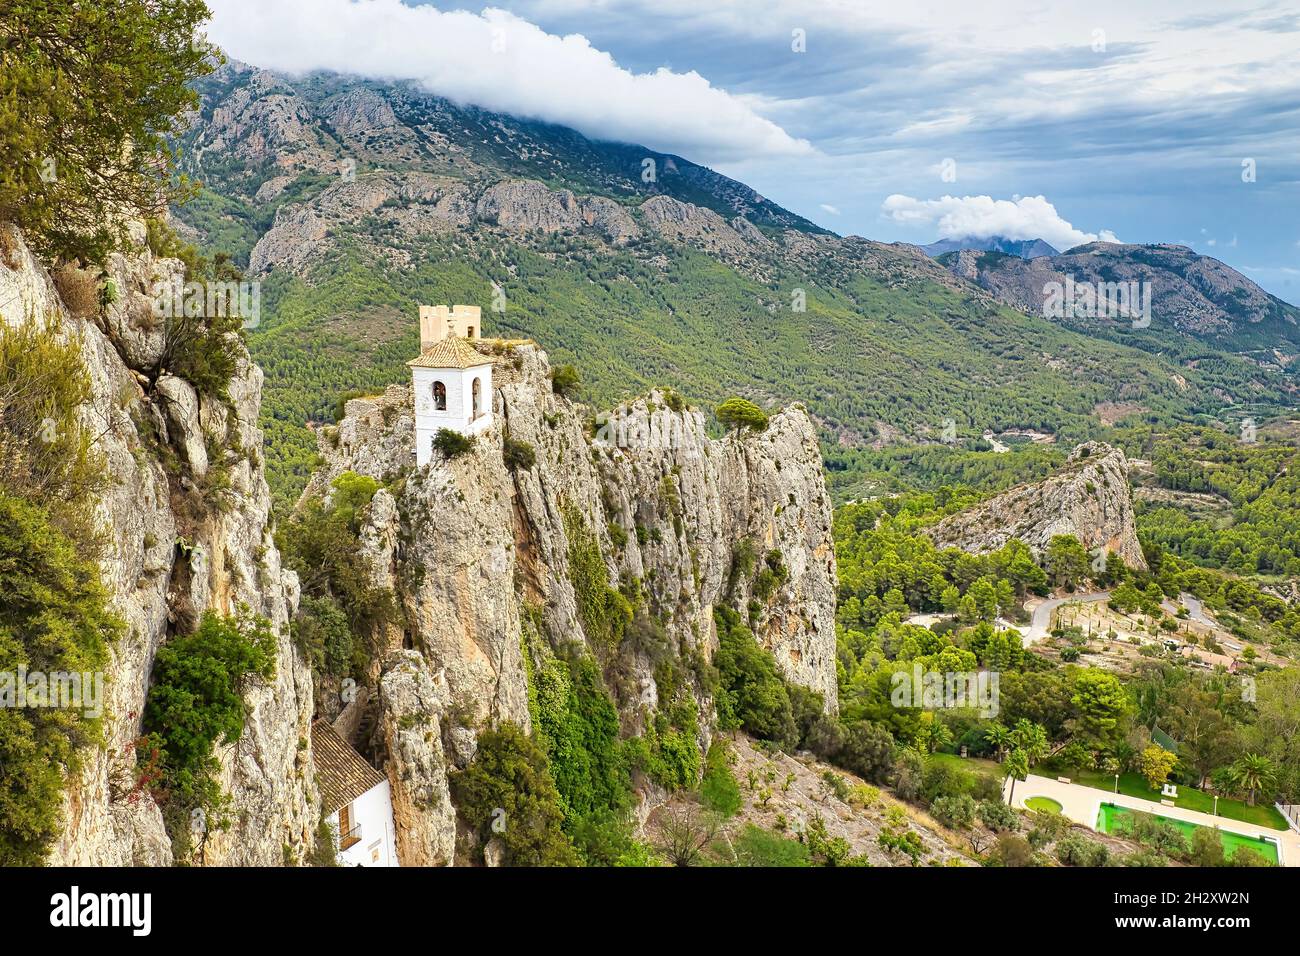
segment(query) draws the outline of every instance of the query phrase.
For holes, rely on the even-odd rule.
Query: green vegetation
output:
[[[91,5],[8,0],[0,24],[0,220],[12,220],[25,230],[28,239],[45,258],[103,263],[108,253],[126,242],[126,223],[121,210],[161,212],[167,203],[189,194],[185,179],[171,180],[173,155],[168,140],[181,131],[181,116],[199,104],[190,82],[212,71],[208,49],[193,39],[210,13],[202,0],[172,0],[166,4],[142,0],[107,0]]]
[[[513,470],[530,470],[534,467],[536,460],[536,453],[534,448],[530,443],[516,440],[506,437],[503,442],[503,458],[507,467]]]
[[[568,544],[569,576],[577,598],[579,615],[587,636],[599,647],[611,652],[618,647],[633,616],[633,606],[626,596],[609,585],[609,574],[595,533],[588,529],[582,516],[575,506],[565,506],[563,515]]]
[[[633,838],[631,812],[633,801],[631,768],[638,760],[640,741],[621,739],[618,716],[594,658],[584,655],[567,661],[554,655],[540,637],[537,616],[529,621],[524,649],[525,663],[529,677],[530,708],[535,738],[555,782],[562,820],[561,829],[571,840],[581,860],[588,865],[613,866],[638,866],[651,864],[646,847]]]
[[[1272,829],[1285,830],[1287,823],[1272,805],[1251,807],[1244,801],[1220,795],[1217,801],[1217,815],[1230,819]],[[1110,792],[1115,792],[1115,775],[1088,768],[1071,768],[1058,761],[1049,761],[1043,765],[1043,773],[1049,775],[1060,773],[1068,775],[1072,782]],[[1180,808],[1208,814],[1216,813],[1215,795],[1180,783],[1174,805]],[[1165,798],[1159,789],[1151,788],[1139,772],[1120,772],[1119,793],[1157,803]]]
[[[1139,527],[1143,540],[1193,564],[1248,575],[1300,575],[1300,448],[1287,433],[1262,432],[1254,442],[1243,442],[1240,436],[1206,428],[1185,427],[1164,431],[1131,429],[1119,436],[1128,449],[1151,460],[1155,485],[1169,491],[1215,496],[1222,507],[1189,507],[1172,503],[1150,502],[1139,511]]]
[[[228,300],[214,302],[216,314],[210,314],[205,302],[204,309],[191,311],[187,303],[173,302],[170,315],[165,319],[163,348],[151,372],[154,377],[164,371],[185,379],[203,396],[229,401],[228,386],[244,353],[241,336],[246,316],[240,315],[240,302]],[[146,245],[156,258],[177,258],[184,264],[186,283],[203,282],[235,283],[244,278],[225,252],[217,252],[210,261],[190,245],[181,241],[165,220],[150,220],[147,224]]]
[[[742,866],[779,868],[812,866],[809,848],[804,842],[765,830],[752,824],[747,824],[733,840],[738,864]]]
[[[44,332],[33,326],[14,328],[0,322],[0,672],[16,680],[18,671],[87,675],[93,683],[82,692],[93,697],[94,674],[103,675],[110,645],[124,628],[112,611],[97,566],[104,542],[92,522],[93,495],[106,481],[102,464],[78,418],[77,406],[89,397],[89,384],[76,344],[63,342],[53,322]],[[0,686],[10,705],[0,707],[0,865],[39,865],[60,828],[60,804],[65,779],[81,765],[81,748],[101,743],[101,726],[94,702],[84,695],[79,706],[16,706],[17,686]]]
[[[740,788],[731,769],[736,757],[724,739],[716,738],[710,747],[706,758],[704,774],[699,791],[706,807],[725,818],[733,817],[742,807]]]
[[[760,407],[743,398],[733,397],[721,403],[715,410],[715,415],[721,424],[738,432],[745,428],[755,431],[764,431],[768,423],[768,416]]]
[[[107,647],[121,631],[121,623],[109,612],[107,595],[100,583],[95,563],[83,557],[76,542],[58,528],[42,507],[0,491],[0,633],[0,674],[16,681],[19,668],[46,674],[102,675],[108,659]],[[80,707],[16,706],[16,688],[0,677],[0,693],[10,701],[0,708],[0,866],[40,865],[60,827],[59,811],[64,779],[80,765],[79,748],[99,742],[99,716],[86,714],[92,702],[84,697]]]
[[[1062,807],[1059,802],[1051,798],[1040,796],[1035,796],[1027,799],[1025,802],[1026,807],[1032,810],[1036,810],[1053,813],[1061,813]]]
[[[91,399],[90,384],[76,340],[65,342],[58,324],[52,321],[43,329],[34,324],[13,327],[0,322],[0,489],[39,505],[62,531],[95,550],[89,510],[92,494],[103,488],[107,481],[102,460],[93,447],[94,436],[80,425],[76,408]]]
[[[234,618],[222,617],[208,610],[194,633],[173,637],[158,650],[142,723],[150,745],[159,749],[163,774],[158,794],[178,858],[185,859],[195,850],[200,851],[208,833],[227,827],[226,799],[217,778],[220,767],[213,750],[219,744],[233,744],[243,734],[245,714],[243,693],[252,680],[270,681],[275,675],[276,641],[267,620],[244,611]],[[197,833],[192,823],[196,818],[203,822]],[[200,844],[191,845],[197,835]]]
[[[476,756],[470,766],[451,775],[451,788],[459,814],[477,831],[481,847],[496,837],[503,845],[506,864],[514,866],[572,866],[581,862],[562,826],[564,815],[560,797],[547,765],[546,755],[535,741],[524,734],[516,725],[507,722],[479,734]]]
[[[1058,435],[1062,445],[1100,430],[1091,409],[1123,388],[1144,396],[1155,416],[1167,422],[1217,400],[1210,390],[1254,374],[1207,365],[1175,370],[1190,382],[1185,392],[1169,379],[1176,368],[1128,346],[1099,342],[1049,322],[974,303],[954,289],[918,282],[902,292],[882,276],[863,275],[844,263],[828,261],[815,279],[802,269],[776,264],[769,282],[759,282],[700,251],[649,237],[616,250],[583,235],[513,240],[477,230],[408,242],[387,234],[383,238],[413,257],[400,269],[370,252],[373,223],[367,220],[336,229],[331,254],[298,277],[273,272],[263,283],[262,323],[250,336],[250,350],[267,373],[262,422],[277,456],[268,456],[271,484],[281,505],[292,501],[312,470],[316,442],[306,423],[330,421],[336,394],[355,389],[374,392],[409,375],[403,364],[418,348],[411,302],[485,302],[503,269],[513,270],[508,311],[491,314],[492,334],[537,338],[559,365],[576,364],[582,369],[584,399],[605,408],[664,382],[710,406],[738,393],[771,396],[771,404],[800,400],[824,423],[824,434],[860,435],[865,447],[878,421],[906,430],[934,429],[948,411],[962,408],[959,432],[968,445],[985,425],[1039,427]],[[873,452],[827,444],[824,451],[837,497],[861,492]],[[999,470],[1024,457],[1031,471],[1044,471],[1043,461],[1062,452],[1036,446],[1008,455],[983,454]],[[768,310],[796,285],[810,290],[807,321],[792,324],[784,307]],[[209,177],[254,218],[253,203]],[[819,347],[817,343],[852,343],[851,350]],[[933,448],[926,455],[954,455],[954,449]],[[1276,384],[1264,390],[1282,398]],[[900,460],[916,451],[899,449]]]
[[[383,625],[395,622],[399,616],[390,592],[370,585],[370,574],[359,553],[359,534],[365,512],[380,485],[372,479],[347,472],[334,479],[328,501],[310,500],[279,528],[275,539],[286,565],[298,573],[303,596],[293,627],[295,639],[313,665],[314,673],[338,678],[365,673],[372,655],[375,636]]]
[[[714,609],[719,645],[714,660],[721,688],[716,704],[719,729],[742,729],[755,736],[793,747],[799,740],[787,685],[777,671],[770,654],[759,646],[752,633],[730,608],[721,607]]]
[[[553,391],[557,394],[570,398],[574,397],[581,385],[580,378],[577,368],[572,365],[561,365],[552,369],[550,375]]]
[[[440,428],[433,439],[433,448],[444,456],[447,460],[451,460],[467,453],[474,447],[474,436],[467,436],[451,429]]]
[[[1170,779],[1179,785],[1178,805],[1211,813],[1215,798],[1197,787],[1209,783],[1218,795],[1219,815],[1276,828],[1285,824],[1268,804],[1275,796],[1298,793],[1300,756],[1284,727],[1300,715],[1300,672],[1262,668],[1254,676],[1255,701],[1244,702],[1239,676],[1194,670],[1177,657],[1146,656],[1120,681],[1113,673],[1022,650],[1018,634],[998,632],[992,620],[999,615],[1015,617],[1024,598],[1048,588],[1113,587],[1117,603],[1163,616],[1161,602],[1184,591],[1205,595],[1207,606],[1232,598],[1266,607],[1256,587],[1148,548],[1151,572],[1136,572],[1114,561],[1097,571],[1076,539],[1054,538],[1040,564],[1014,540],[998,552],[976,556],[936,549],[923,530],[944,516],[970,506],[981,493],[940,483],[934,490],[847,505],[837,510],[833,527],[840,575],[838,612],[840,721],[850,729],[863,720],[890,730],[894,762],[888,778],[898,796],[927,805],[933,814],[959,830],[968,826],[970,805],[960,797],[990,791],[975,757],[986,755],[1001,763],[1001,776],[1022,780],[1031,772],[1068,775],[1077,782],[1111,790],[1118,772],[1121,792],[1159,802],[1159,785]],[[924,673],[968,673],[987,667],[1001,674],[998,719],[982,719],[973,708],[898,706],[892,695],[898,675],[906,679],[917,664]],[[1003,863],[1023,857],[1020,844],[1000,840],[990,857]],[[919,611],[941,617],[931,628],[904,624],[903,619]],[[1152,743],[1155,727],[1178,742],[1177,756]],[[1060,848],[1069,861],[1098,856],[1090,848]],[[968,748],[970,761],[929,751]]]

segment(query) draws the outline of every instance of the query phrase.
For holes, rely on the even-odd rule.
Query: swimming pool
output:
[[[1220,829],[1218,831],[1226,855],[1230,856],[1238,847],[1244,846],[1253,850],[1275,865],[1279,863],[1278,843],[1274,840],[1262,837],[1252,837]],[[1104,833],[1111,834],[1116,832],[1119,821],[1135,812],[1127,808],[1103,802],[1100,807],[1096,829]],[[1201,826],[1186,821],[1158,815],[1154,815],[1160,822],[1171,824],[1178,828],[1190,842],[1192,834]]]

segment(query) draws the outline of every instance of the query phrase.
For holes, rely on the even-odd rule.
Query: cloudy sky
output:
[[[1179,242],[1224,260],[1289,301],[1300,303],[1300,12],[1292,0],[1236,3],[1213,0],[1090,0],[1086,5],[1034,0],[503,0],[488,6],[468,0],[207,0],[214,13],[209,36],[235,57],[273,69],[298,72],[324,68],[379,78],[414,79],[454,99],[571,125],[592,136],[636,142],[692,159],[746,182],[775,201],[839,233],[919,243],[957,234],[1042,238],[1061,248],[1099,238],[1135,242]]]

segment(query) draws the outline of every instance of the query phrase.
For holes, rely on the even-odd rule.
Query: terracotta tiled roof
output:
[[[463,369],[493,363],[493,359],[489,356],[480,353],[470,345],[465,338],[457,336],[449,336],[423,351],[418,358],[407,363],[409,367],[432,368],[448,368]]]
[[[325,815],[332,814],[384,781],[385,777],[376,770],[336,732],[326,720],[318,719],[312,723],[312,752],[317,771],[317,780]]]

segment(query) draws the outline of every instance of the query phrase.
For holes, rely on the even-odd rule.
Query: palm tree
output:
[[[1016,781],[1026,779],[1029,771],[1029,763],[1026,754],[1018,749],[1014,749],[1007,757],[1003,766],[1005,776],[1011,779],[1011,787],[1008,796],[1008,804],[1012,805],[1014,796],[1014,789]]]
[[[1012,742],[1012,731],[1000,722],[995,722],[985,729],[985,738],[988,743],[995,748],[997,761],[1001,763],[1008,747]]]
[[[1276,781],[1276,769],[1270,759],[1264,756],[1255,754],[1246,754],[1232,765],[1232,776],[1237,786],[1248,791],[1248,805],[1254,806],[1257,791],[1268,789]]]
[[[1015,747],[1023,752],[1031,765],[1036,763],[1049,752],[1050,748],[1045,729],[1040,725],[1023,718],[1018,721],[1011,735],[1012,741]]]
[[[951,743],[953,739],[951,731],[946,725],[939,721],[934,719],[932,714],[925,714],[916,735],[916,747],[924,754],[932,753]]]

